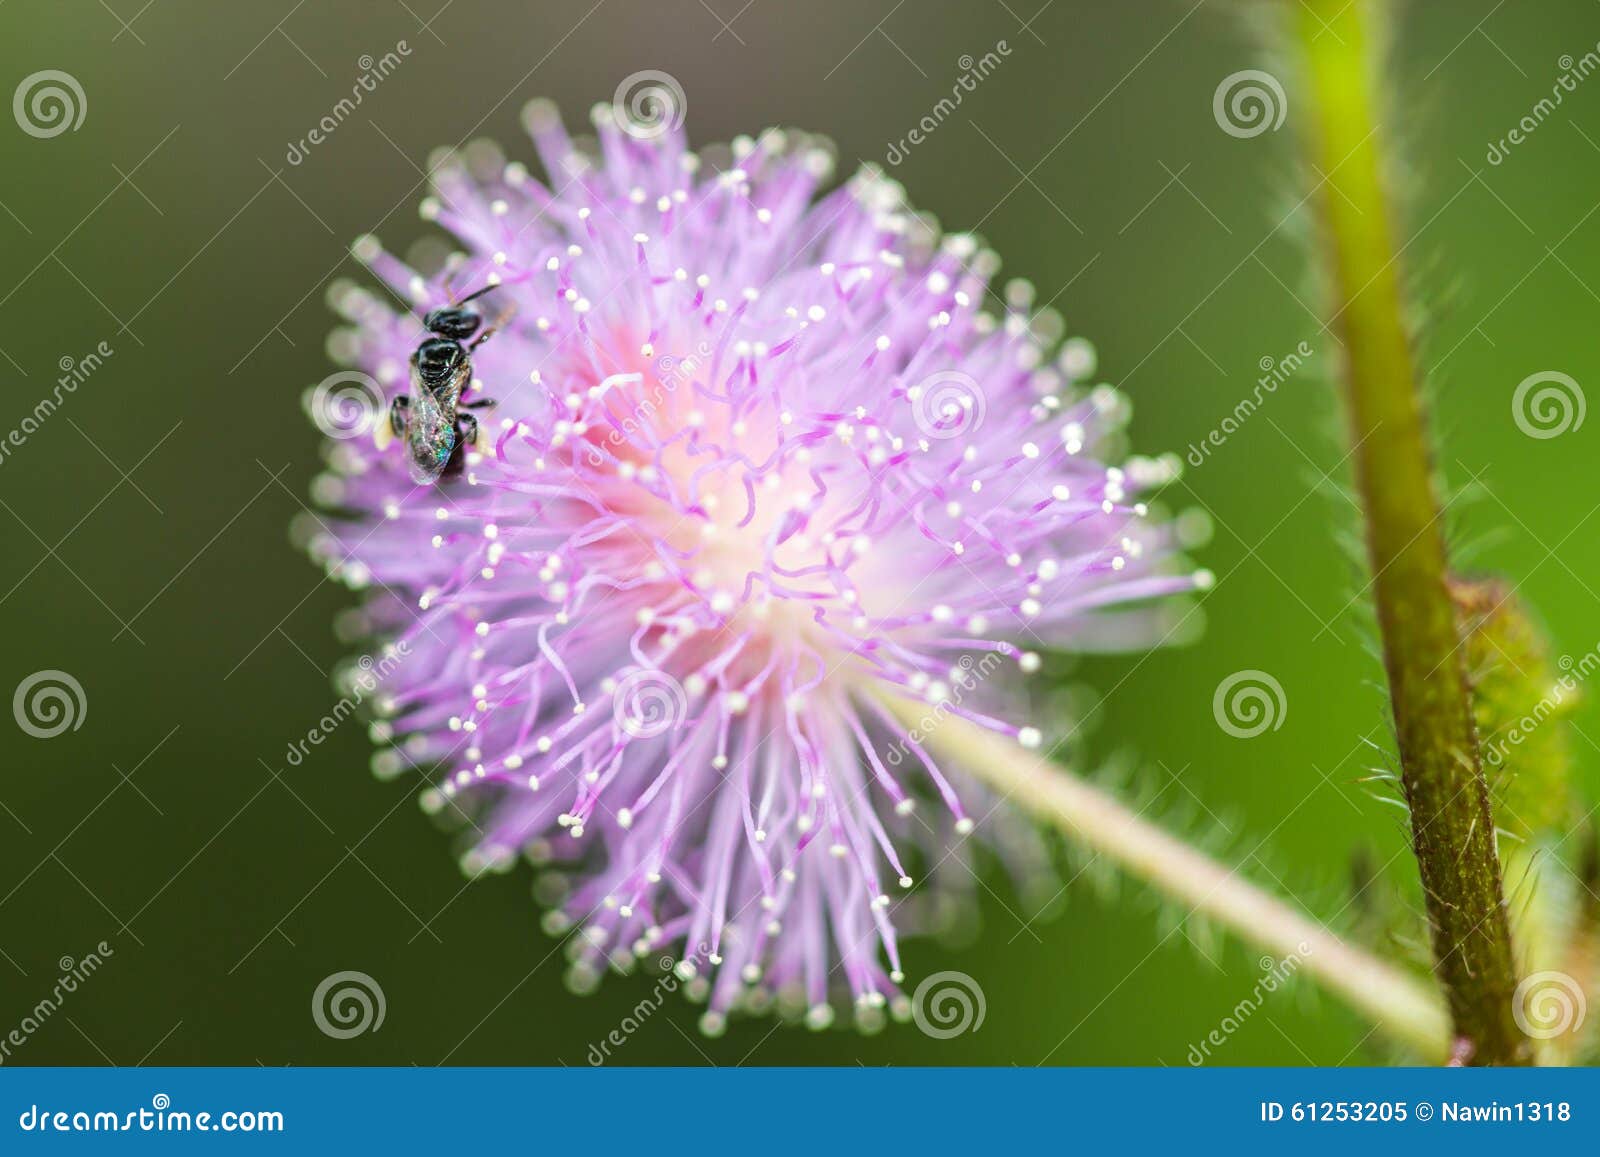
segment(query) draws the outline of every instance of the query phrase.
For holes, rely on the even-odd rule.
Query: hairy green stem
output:
[[[1419,393],[1419,374],[1405,324],[1406,309],[1384,177],[1382,127],[1378,121],[1379,45],[1386,15],[1377,0],[1310,0],[1290,8],[1305,69],[1305,136],[1319,182],[1317,196],[1335,306],[1329,323],[1344,347],[1344,387],[1354,443],[1356,484],[1362,506],[1405,793],[1432,936],[1436,972],[1452,1016],[1458,1058],[1473,1064],[1529,1064],[1532,1050],[1511,1015],[1516,981],[1488,788],[1484,777],[1456,615],[1446,586],[1446,553]]]
[[[1309,975],[1369,1017],[1385,1033],[1431,1062],[1442,1061],[1449,1049],[1449,1021],[1430,989],[1403,971],[1343,941],[1328,928],[1247,881],[1235,872],[1127,808],[1113,797],[1006,738],[954,715],[943,714],[930,726],[928,706],[896,698],[885,703],[903,723],[923,733],[923,744],[986,783],[1008,801],[1020,804],[1085,847],[1106,856],[1124,872],[1227,927],[1246,940],[1284,960],[1295,960],[1295,971]]]

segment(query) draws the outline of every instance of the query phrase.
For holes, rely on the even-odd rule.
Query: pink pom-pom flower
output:
[[[310,548],[331,573],[368,590],[364,627],[383,639],[380,774],[414,767],[430,778],[423,806],[461,822],[471,874],[510,867],[519,854],[560,872],[546,927],[571,936],[573,986],[667,951],[708,1007],[702,1027],[717,1032],[730,1010],[778,1005],[821,1027],[845,997],[867,1023],[905,1005],[899,938],[922,882],[966,842],[1004,829],[1004,813],[964,767],[944,765],[930,748],[951,713],[1036,747],[1042,733],[1023,716],[1022,677],[1040,666],[1036,648],[1099,649],[1152,642],[1151,600],[1203,586],[1207,576],[1182,570],[1170,527],[1150,518],[1140,493],[1172,476],[1171,459],[1098,460],[1127,418],[1127,400],[1108,386],[1085,386],[1094,356],[1017,282],[992,299],[996,258],[970,235],[946,235],[908,208],[899,186],[871,167],[826,193],[832,155],[816,140],[774,130],[703,156],[689,151],[679,128],[596,109],[597,141],[574,142],[546,103],[525,113],[547,182],[483,144],[439,161],[423,215],[451,233],[462,251],[429,279],[363,237],[354,252],[401,301],[343,282],[331,297],[349,323],[330,344],[370,395],[367,422],[318,421],[334,434],[317,496],[343,514],[318,525]],[[409,391],[422,314],[490,284],[477,303],[494,338],[473,351],[465,401],[488,397],[477,447],[460,447],[460,475],[416,485],[401,451],[347,436],[387,425],[393,397]],[[908,728],[888,703],[916,702],[924,723]]]

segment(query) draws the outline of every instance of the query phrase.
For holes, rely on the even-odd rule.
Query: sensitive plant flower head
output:
[[[825,194],[831,154],[815,140],[777,131],[737,140],[719,161],[690,152],[677,125],[642,126],[597,108],[598,141],[573,142],[547,103],[525,112],[549,184],[482,144],[439,160],[424,212],[463,247],[439,277],[425,278],[365,237],[354,251],[412,310],[344,282],[331,295],[352,326],[335,333],[330,349],[390,400],[405,391],[421,313],[496,283],[478,303],[498,331],[472,355],[473,395],[496,398],[460,479],[415,485],[400,449],[336,437],[317,494],[346,517],[316,526],[310,549],[333,574],[372,591],[359,628],[405,646],[407,659],[386,669],[379,774],[413,767],[433,777],[423,806],[462,822],[470,874],[510,867],[519,853],[550,870],[539,881],[551,932],[570,930],[573,987],[667,951],[708,1008],[701,1025],[717,1032],[729,1010],[773,1005],[825,1026],[846,994],[867,1024],[905,1007],[899,929],[916,925],[918,882],[950,877],[975,832],[1025,873],[1042,869],[1040,851],[963,769],[936,761],[927,743],[951,712],[1036,747],[1041,731],[1025,717],[1018,675],[1038,669],[1037,646],[1095,649],[1153,642],[1163,617],[1148,601],[1204,585],[1208,576],[1179,573],[1171,529],[1149,519],[1139,493],[1171,477],[1172,460],[1133,459],[1116,469],[1093,457],[1128,417],[1126,399],[1108,387],[1079,388],[1093,357],[1082,341],[1058,347],[1062,325],[1014,282],[998,315],[984,310],[997,259],[970,236],[943,237],[872,167]],[[908,729],[886,705],[900,698],[922,704],[922,725]]]

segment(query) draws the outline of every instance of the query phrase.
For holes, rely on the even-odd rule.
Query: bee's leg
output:
[[[465,465],[466,456],[470,451],[488,455],[492,449],[488,429],[471,414],[457,413],[455,425],[455,446],[443,472],[445,477],[459,477]]]
[[[488,427],[471,414],[457,414],[457,431],[459,444],[476,450],[481,453],[489,453],[492,448],[491,436]]]
[[[393,438],[402,436],[409,420],[410,398],[405,395],[398,395],[391,403],[388,409],[375,420],[373,434],[375,443],[380,450],[386,447]]]
[[[466,347],[469,354],[487,341],[494,334],[499,331],[515,312],[515,307],[507,307],[494,320],[489,326],[485,329]]]
[[[494,407],[498,404],[497,399],[487,398],[480,398],[467,402],[463,402],[459,403],[458,408],[465,409],[478,409]]]

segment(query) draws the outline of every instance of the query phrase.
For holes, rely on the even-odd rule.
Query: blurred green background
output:
[[[370,230],[398,251],[429,232],[414,211],[429,150],[487,134],[528,159],[517,110],[534,95],[554,98],[574,123],[632,72],[659,68],[682,83],[696,145],[783,123],[831,135],[845,171],[884,155],[999,40],[1011,54],[893,173],[949,229],[976,229],[1100,350],[1100,373],[1134,398],[1134,447],[1185,452],[1253,392],[1262,364],[1307,344],[1326,356],[1306,259],[1293,75],[1258,50],[1246,8],[1225,2],[774,0],[205,4],[175,0],[12,0],[0,8],[0,76],[6,93],[43,68],[71,73],[87,100],[82,127],[45,140],[0,123],[1,436],[103,341],[112,352],[45,423],[0,459],[0,691],[47,667],[72,673],[88,699],[79,729],[36,740],[5,722],[0,772],[0,1034],[51,990],[59,961],[107,940],[116,953],[7,1063],[586,1063],[585,1055],[649,990],[638,976],[570,996],[521,872],[468,887],[407,785],[374,780],[362,727],[347,725],[296,768],[284,753],[334,702],[327,673],[346,651],[329,624],[351,601],[286,543],[318,463],[318,435],[300,410],[301,389],[328,374],[326,284],[358,273],[347,243]],[[1586,81],[1498,166],[1486,154],[1600,37],[1600,8],[1587,1],[1465,2],[1409,6],[1396,48],[1391,122],[1414,191],[1405,259],[1419,275],[1444,473],[1477,489],[1451,507],[1452,529],[1477,566],[1509,574],[1549,626],[1556,651],[1578,657],[1600,641],[1600,488],[1593,483],[1599,421],[1547,440],[1525,436],[1511,418],[1514,387],[1540,370],[1600,382],[1600,79]],[[1199,646],[1075,664],[1070,678],[1103,694],[1085,750],[1092,762],[1132,753],[1155,815],[1188,814],[1250,873],[1329,918],[1347,907],[1352,852],[1365,847],[1403,911],[1415,898],[1401,815],[1358,782],[1390,746],[1379,669],[1349,552],[1350,509],[1326,482],[1345,452],[1321,360],[1295,374],[1165,500],[1211,514],[1215,537],[1196,556],[1218,574]],[[737,1020],[722,1040],[700,1038],[694,1008],[675,998],[614,1053],[617,1063],[1176,1064],[1259,980],[1258,952],[1202,931],[1134,887],[1100,893],[1079,879],[1047,911],[992,871],[970,936],[908,946],[909,977],[958,968],[979,980],[988,1003],[982,1030],[942,1041],[900,1025],[871,1037]],[[1212,1055],[1212,1064],[1358,1063],[1388,1056],[1357,1017],[1304,983],[1273,997]],[[344,968],[373,974],[388,998],[382,1030],[343,1042],[318,1032],[307,1008],[318,981]],[[1285,78],[1286,125],[1249,139],[1221,132],[1211,102],[1224,76],[1258,66]],[[1211,714],[1217,683],[1246,667],[1271,672],[1288,700],[1281,728],[1247,741],[1223,733]],[[285,153],[399,40],[412,54],[303,164]],[[1600,736],[1600,697],[1590,696],[1577,727]],[[1591,785],[1600,747],[1576,743]]]

